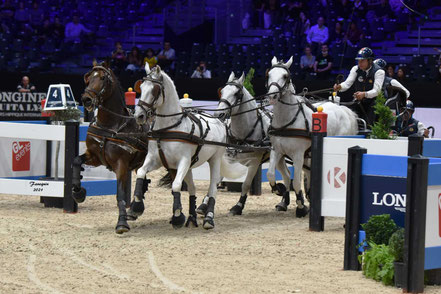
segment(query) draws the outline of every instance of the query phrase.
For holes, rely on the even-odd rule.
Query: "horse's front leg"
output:
[[[186,175],[184,179],[185,183],[187,184],[187,188],[189,193],[189,216],[185,225],[187,227],[191,225],[195,226],[193,227],[198,227],[197,221],[196,206],[196,188],[194,184],[192,173],[192,170],[189,170]]]
[[[241,195],[239,200],[236,205],[233,206],[230,210],[230,214],[233,215],[241,215],[243,210],[244,209],[247,198],[247,194],[250,190],[251,184],[256,173],[259,168],[262,157],[263,156],[257,156],[259,157],[252,159],[248,165],[247,175],[242,185]]]
[[[131,183],[130,182],[130,171],[126,165],[119,161],[117,167],[116,173],[117,175],[117,203],[119,211],[118,221],[115,230],[116,234],[121,234],[129,231],[131,227],[127,224],[128,216],[126,210],[127,205],[128,205],[127,201],[130,201],[130,196],[129,192]]]
[[[294,169],[294,191],[296,194],[296,201],[297,205],[296,214],[297,217],[302,217],[306,216],[309,210],[307,206],[305,205],[304,200],[303,194],[301,188],[301,179],[302,169],[304,161],[304,153],[298,151],[291,154],[291,157],[293,161]]]
[[[208,197],[207,210],[203,221],[203,225],[204,229],[213,229],[215,225],[214,222],[214,213],[216,197],[217,189],[217,185],[221,178],[221,173],[220,173],[224,150],[219,149],[215,155],[209,160],[210,172],[210,184],[208,193],[209,199]]]
[[[288,188],[290,184],[290,173],[287,167],[284,157],[281,157],[277,164],[278,169],[282,176],[284,184],[283,186],[280,184],[277,185],[277,189],[278,193],[280,193],[282,197],[282,199],[280,203],[276,205],[276,209],[279,211],[287,211],[288,206],[290,203],[290,197],[289,192],[290,192]]]
[[[285,185],[280,183],[276,183],[276,167],[280,161],[284,159],[283,155],[279,153],[275,150],[271,150],[270,154],[270,158],[269,167],[267,173],[267,177],[273,193],[274,193],[280,196],[283,196],[285,191],[286,191],[286,187]],[[281,171],[282,173],[283,175],[283,171]]]
[[[176,176],[172,184],[173,206],[173,215],[170,222],[174,228],[180,228],[184,225],[185,221],[185,215],[182,213],[181,194],[182,183],[184,179],[189,171],[190,165],[190,160],[191,156],[182,156],[182,158],[179,162],[177,166]]]
[[[85,153],[79,156],[75,157],[72,166],[72,172],[73,170],[72,179],[72,196],[74,200],[78,203],[84,202],[87,194],[86,188],[81,187],[81,180],[82,178],[81,173],[85,169],[81,166],[84,164],[90,165],[95,167],[100,165],[100,161],[96,157],[92,156],[88,149]]]
[[[132,201],[129,212],[130,219],[135,219],[141,215],[142,215],[145,209],[144,203],[143,201],[145,192],[148,190],[148,185],[150,182],[150,180],[146,178],[147,173],[154,170],[160,168],[161,164],[159,160],[152,154],[154,152],[149,152],[146,158],[142,167],[137,170],[137,176],[135,188],[134,193],[134,201]]]

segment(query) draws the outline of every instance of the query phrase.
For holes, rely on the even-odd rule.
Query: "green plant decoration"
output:
[[[364,230],[365,230],[366,234],[366,240],[368,243],[383,244],[388,245],[389,240],[392,234],[397,230],[397,226],[393,220],[391,219],[389,214],[384,214],[382,215],[372,215],[369,219],[367,223],[361,225]]]
[[[399,228],[396,232],[392,234],[391,238],[389,240],[389,246],[394,257],[394,261],[398,262],[402,262],[403,260],[404,241],[405,237],[405,232],[404,228]]]
[[[72,120],[78,121],[80,120],[81,112],[79,109],[73,107],[69,107],[63,110],[54,110],[50,112],[54,114],[50,117],[52,121],[62,122]]]
[[[244,82],[244,86],[252,96],[255,96],[255,94],[253,86],[251,82],[254,76],[255,70],[255,69],[251,67],[246,76]]]
[[[359,261],[362,262],[362,271],[365,276],[374,280],[383,282],[386,285],[393,285],[394,271],[394,257],[388,245],[382,244],[378,245],[374,243],[368,242],[370,249],[366,251],[361,255],[359,257]]]
[[[374,107],[376,116],[377,116],[377,120],[372,127],[371,138],[380,139],[391,139],[394,137],[390,137],[391,127],[394,123],[396,118],[392,113],[389,107],[385,106],[386,99],[382,91],[376,98],[376,102]]]

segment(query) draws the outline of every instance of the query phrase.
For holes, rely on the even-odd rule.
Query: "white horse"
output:
[[[214,229],[214,209],[218,182],[220,181],[221,173],[225,176],[235,178],[240,176],[228,162],[223,157],[226,147],[204,144],[204,140],[216,142],[226,143],[227,136],[225,125],[218,119],[198,115],[188,114],[182,110],[174,83],[166,73],[162,72],[158,65],[151,70],[146,62],[145,69],[147,74],[140,86],[141,94],[139,102],[134,115],[138,123],[143,124],[151,111],[156,113],[155,121],[150,134],[152,140],[149,144],[149,150],[143,165],[137,172],[137,183],[134,194],[136,203],[143,200],[142,188],[136,189],[141,185],[148,172],[158,169],[163,165],[170,170],[176,170],[176,174],[172,184],[172,193],[174,198],[173,207],[173,215],[170,223],[175,227],[182,227],[185,221],[185,217],[182,211],[180,192],[183,180],[187,183],[190,197],[190,213],[189,220],[197,226],[195,207],[196,203],[195,190],[191,169],[195,168],[208,161],[210,168],[210,184],[208,194],[207,209],[203,223],[205,229]]]
[[[243,85],[244,81],[244,74],[238,79],[235,78],[234,72],[232,72],[225,87],[221,91],[221,97],[215,116],[224,116],[228,115],[231,117],[230,130],[230,141],[235,144],[244,145],[242,144],[261,146],[267,135],[270,124],[270,117],[259,109],[256,102],[248,91]],[[244,208],[249,190],[253,179],[261,163],[269,159],[269,151],[262,150],[239,152],[233,158],[248,168],[246,177],[242,185],[242,189],[240,198],[237,204],[230,209],[230,213],[234,215],[241,215]],[[278,168],[285,180],[289,181],[290,177],[289,171],[282,157],[278,164]],[[273,191],[282,188],[278,185],[272,187]],[[282,196],[285,191],[277,191],[277,193]]]
[[[270,104],[272,104],[274,113],[269,132],[273,149],[270,156],[270,165],[268,171],[267,176],[271,185],[275,185],[275,166],[284,156],[288,156],[293,161],[294,169],[294,190],[296,193],[296,199],[297,205],[296,216],[301,217],[305,216],[309,210],[304,204],[304,200],[301,188],[301,172],[304,162],[304,157],[305,151],[309,149],[311,145],[311,140],[309,134],[311,127],[311,123],[313,110],[307,106],[308,104],[304,97],[295,95],[294,87],[291,81],[289,69],[292,63],[292,56],[286,64],[274,57],[272,60],[272,66],[267,75],[267,87]],[[323,112],[328,113],[327,128],[327,134],[331,136],[344,135],[354,135],[358,133],[357,115],[348,108],[344,106],[340,106],[331,102],[320,103],[323,108]],[[278,210],[285,211],[290,202],[289,191],[286,191],[282,200],[277,206]],[[284,181],[288,188],[289,181]]]

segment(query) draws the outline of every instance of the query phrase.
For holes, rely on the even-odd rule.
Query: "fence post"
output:
[[[322,217],[321,212],[322,177],[323,161],[323,144],[324,138],[327,134],[327,114],[322,112],[323,108],[319,105],[318,112],[312,114],[311,152],[311,163],[310,198],[310,207],[309,230],[312,231],[324,231],[324,217]]]
[[[417,134],[413,134],[408,137],[408,156],[411,156],[419,154],[422,155],[423,149],[423,147],[424,137]]]
[[[426,217],[427,195],[428,171],[429,159],[419,155],[413,155],[408,160],[408,164],[406,202],[405,229],[404,258],[404,279],[403,292],[410,293],[422,293],[424,290],[424,273],[425,251],[425,233]]]
[[[358,260],[358,251],[359,237],[360,215],[361,182],[362,170],[362,162],[363,154],[367,154],[367,149],[357,146],[355,146],[348,149],[347,187],[346,190],[346,208],[345,231],[344,260],[344,270],[360,270],[360,264]]]
[[[259,167],[253,179],[251,184],[250,195],[261,195],[262,193],[261,187],[262,181],[262,165],[259,165]]]
[[[65,121],[65,153],[64,176],[64,191],[63,206],[64,212],[73,213],[78,212],[78,206],[72,197],[72,166],[74,158],[79,155],[79,122],[73,121]]]

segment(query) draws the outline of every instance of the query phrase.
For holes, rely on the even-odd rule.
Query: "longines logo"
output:
[[[381,196],[379,192],[372,192],[373,196],[373,200],[372,205],[383,206],[394,207],[394,209],[403,212],[405,212],[406,199],[406,194],[400,194],[386,193],[382,195]]]

